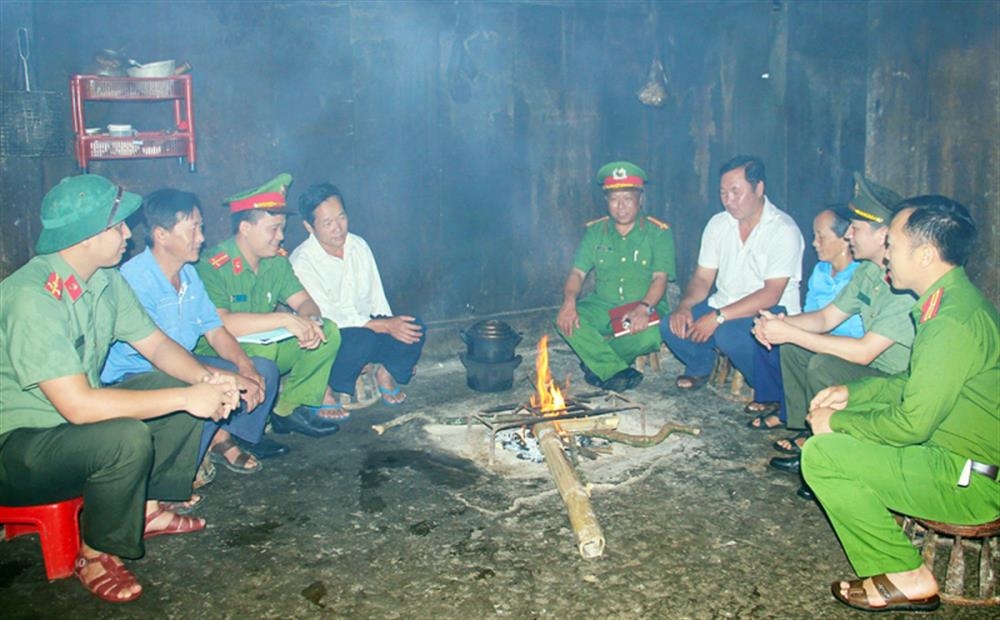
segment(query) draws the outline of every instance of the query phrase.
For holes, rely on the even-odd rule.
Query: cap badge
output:
[[[627,172],[624,167],[619,167],[612,171],[612,177],[616,180],[625,180],[628,176]]]

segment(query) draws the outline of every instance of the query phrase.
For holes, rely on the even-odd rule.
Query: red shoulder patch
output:
[[[51,271],[43,287],[57,300],[61,300],[63,287],[63,283],[60,277],[54,272]]]
[[[663,230],[668,230],[670,227],[670,225],[654,217],[650,216],[646,216],[646,220]]]
[[[74,275],[70,275],[65,281],[64,285],[71,298],[75,302],[82,294],[82,290]]]
[[[238,258],[233,259],[233,274],[237,275],[241,274],[243,270],[243,264],[241,258],[237,257]]]
[[[921,324],[935,317],[939,311],[944,292],[944,287],[938,289],[928,297],[922,307],[922,312],[920,320]]]
[[[229,255],[224,251],[217,254],[209,259],[209,263],[214,269],[218,269],[230,261]]]

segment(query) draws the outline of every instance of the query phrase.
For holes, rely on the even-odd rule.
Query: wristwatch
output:
[[[647,315],[652,315],[654,311],[654,307],[648,303],[644,301],[640,300],[638,303],[643,306],[645,306]]]
[[[726,317],[723,313],[721,309],[716,309],[715,314],[715,321],[718,325],[722,325],[726,321]]]

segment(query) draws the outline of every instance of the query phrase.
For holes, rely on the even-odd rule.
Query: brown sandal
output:
[[[224,441],[217,443],[208,450],[208,456],[211,462],[224,467],[230,471],[239,474],[250,474],[258,472],[262,469],[262,464],[249,452],[245,451],[237,445],[231,436]],[[233,462],[224,455],[234,448],[238,451],[238,455]],[[255,463],[251,466],[246,465],[252,458]]]
[[[868,596],[864,586],[864,579],[847,581],[848,589],[846,596],[841,593],[841,581],[836,581],[831,584],[831,592],[835,599],[844,604],[855,609],[871,612],[902,611],[918,611],[923,612],[936,610],[940,605],[940,597],[936,594],[929,597],[917,599],[910,599],[897,588],[884,573],[870,578],[877,592],[886,604],[882,606],[874,606],[869,603]]]
[[[129,602],[138,598],[142,594],[142,590],[124,599],[116,596],[125,589],[138,584],[134,576],[122,565],[115,563],[111,556],[105,553],[101,553],[92,559],[79,554],[75,560],[74,573],[88,591],[98,598],[111,603],[120,603]],[[91,563],[100,563],[105,572],[88,581],[83,576],[82,572]]]

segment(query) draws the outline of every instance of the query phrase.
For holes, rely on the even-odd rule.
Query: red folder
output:
[[[633,302],[610,309],[608,312],[613,332],[615,337],[619,337],[630,333],[628,322],[625,317],[632,310],[638,306],[643,305],[638,302]],[[649,317],[648,327],[660,324],[660,317],[654,306]]]

